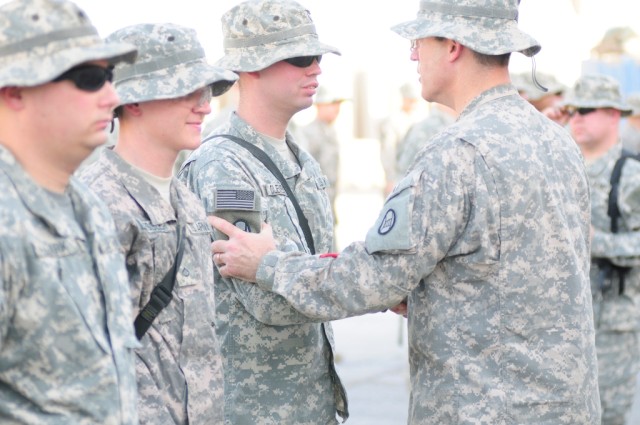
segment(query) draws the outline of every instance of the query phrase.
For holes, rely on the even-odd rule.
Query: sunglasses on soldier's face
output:
[[[303,56],[284,59],[284,61],[296,67],[301,68],[305,68],[309,66],[316,60],[319,64],[322,58],[322,55],[316,55],[312,56]]]
[[[93,92],[100,90],[108,80],[110,83],[113,79],[112,67],[107,68],[96,65],[82,65],[70,69],[53,80],[53,82],[58,82],[66,80],[72,81],[77,88],[84,91]]]
[[[572,117],[576,114],[583,116],[590,114],[596,111],[598,109],[596,108],[575,108],[568,110],[569,116]]]

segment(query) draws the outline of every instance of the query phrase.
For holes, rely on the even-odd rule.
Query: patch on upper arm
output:
[[[396,185],[392,193],[384,205],[378,218],[375,224],[369,231],[366,237],[365,244],[368,252],[373,253],[383,251],[405,251],[414,249],[417,244],[418,235],[412,234],[412,219],[415,196],[416,182],[420,175],[419,171],[408,175]]]
[[[248,232],[259,233],[261,228],[261,221],[260,194],[252,189],[224,188],[217,188],[214,193],[214,198],[212,207],[207,208],[207,214],[216,216],[224,219],[228,221],[244,231]],[[226,235],[221,233],[216,230],[214,233],[216,239],[227,239]]]

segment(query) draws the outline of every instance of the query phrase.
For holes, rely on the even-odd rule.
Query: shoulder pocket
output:
[[[405,251],[415,249],[417,244],[417,237],[412,232],[412,217],[415,195],[416,183],[420,175],[419,171],[408,175],[396,185],[394,190],[384,205],[382,210],[375,224],[369,231],[366,237],[365,244],[368,252],[372,253],[384,251]]]

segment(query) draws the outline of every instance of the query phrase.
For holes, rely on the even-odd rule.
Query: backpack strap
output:
[[[238,137],[227,134],[217,134],[209,137],[202,142],[204,143],[218,137],[223,137],[236,143],[246,149],[268,169],[279,181],[293,205],[297,215],[299,223],[304,235],[306,242],[311,254],[315,254],[315,248],[312,234],[307,220],[294,194],[286,180],[278,168],[264,151],[252,144]]]
[[[177,228],[178,245],[177,247],[176,258],[172,266],[167,272],[161,281],[154,288],[151,294],[148,302],[140,311],[134,322],[136,337],[140,340],[148,330],[153,322],[164,308],[167,307],[172,299],[172,292],[175,285],[178,270],[182,261],[186,226],[180,223]]]

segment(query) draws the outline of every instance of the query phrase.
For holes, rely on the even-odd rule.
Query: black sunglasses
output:
[[[596,111],[597,108],[574,108],[569,111],[569,116],[574,116],[576,113],[581,116],[587,115]]]
[[[309,67],[316,59],[318,63],[320,63],[323,55],[315,55],[313,56],[303,56],[284,59],[284,61],[296,67],[303,68]]]
[[[70,69],[53,80],[53,82],[68,80],[72,81],[77,88],[84,91],[93,92],[100,90],[108,80],[110,83],[113,79],[113,74],[112,67],[107,68],[96,65],[82,65]]]

